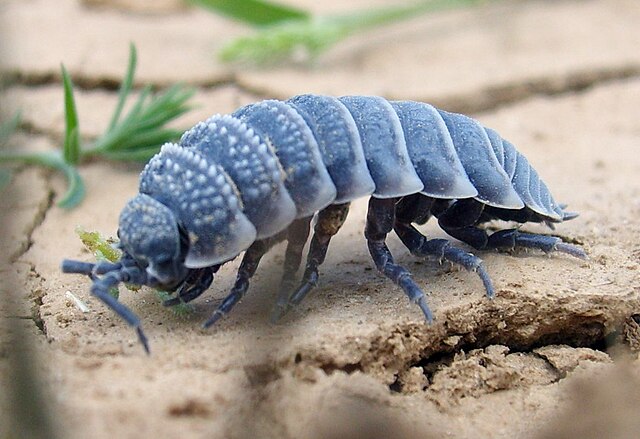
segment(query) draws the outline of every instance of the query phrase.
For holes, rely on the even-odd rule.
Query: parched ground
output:
[[[237,263],[223,267],[211,289],[195,303],[195,312],[183,318],[162,307],[152,291],[122,292],[120,299],[142,317],[153,355],[145,356],[131,329],[88,294],[88,280],[59,273],[62,258],[91,259],[73,232],[77,225],[113,236],[121,207],[136,191],[139,167],[95,162],[82,167],[88,196],[80,208],[68,212],[54,206],[65,188],[60,177],[34,168],[21,168],[0,201],[4,227],[0,311],[0,438],[25,437],[13,430],[22,407],[31,406],[29,385],[40,382],[50,418],[64,438],[236,438],[427,437],[478,438],[638,437],[640,397],[640,154],[640,5],[635,0],[507,1],[427,16],[348,40],[310,66],[274,67],[266,70],[221,66],[213,55],[223,42],[248,29],[174,1],[16,0],[0,2],[3,73],[9,84],[1,100],[22,109],[24,124],[13,143],[22,148],[57,148],[64,128],[59,63],[64,62],[79,88],[77,98],[83,134],[96,135],[106,125],[116,98],[115,88],[125,66],[129,41],[136,42],[140,59],[138,81],[163,86],[181,81],[195,86],[198,107],[180,121],[186,127],[213,113],[225,113],[254,100],[312,92],[335,94],[377,94],[392,98],[430,101],[448,110],[468,112],[512,141],[529,158],[557,197],[581,216],[557,227],[556,234],[586,249],[588,262],[560,255],[481,253],[498,291],[495,301],[486,300],[478,276],[410,256],[395,237],[389,239],[391,249],[426,291],[437,321],[427,326],[418,309],[372,267],[362,235],[366,202],[356,202],[346,225],[332,244],[317,289],[280,325],[269,324],[269,313],[277,292],[283,249],[280,245],[264,259],[247,296],[226,319],[206,333],[198,329],[233,284]],[[389,1],[315,2],[300,0],[290,2],[323,13],[381,5]],[[68,300],[69,290],[90,307],[84,314]],[[423,229],[431,237],[445,236],[433,223]],[[524,226],[528,230],[550,233],[547,228]],[[30,417],[26,423],[36,427],[39,418]]]

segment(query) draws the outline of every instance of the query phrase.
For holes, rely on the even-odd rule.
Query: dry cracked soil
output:
[[[250,32],[243,26],[173,0],[6,0],[1,2],[3,105],[22,109],[23,121],[11,143],[15,148],[39,150],[58,148],[65,128],[59,64],[63,61],[75,80],[82,135],[95,136],[107,125],[131,40],[139,52],[139,84],[169,85],[179,81],[195,86],[197,107],[178,122],[187,127],[213,113],[226,113],[252,101],[309,92],[332,94],[376,94],[390,98],[428,101],[451,111],[466,111],[513,142],[533,163],[555,195],[581,216],[552,230],[525,224],[524,230],[555,234],[587,251],[588,261],[555,254],[480,252],[497,289],[496,299],[487,300],[477,275],[409,255],[396,237],[389,237],[389,247],[425,291],[437,319],[427,326],[417,308],[373,268],[362,234],[367,200],[354,203],[347,223],[330,247],[317,289],[279,325],[269,324],[269,313],[277,292],[284,247],[278,246],[264,258],[248,294],[229,316],[207,332],[198,328],[232,286],[238,261],[222,268],[210,290],[194,303],[194,312],[182,317],[162,307],[151,290],[121,291],[120,299],[141,317],[151,344],[151,356],[145,355],[132,330],[88,293],[89,279],[59,273],[62,258],[92,260],[73,231],[78,225],[113,237],[122,205],[136,193],[139,166],[94,162],[81,166],[88,196],[79,208],[67,211],[54,205],[65,189],[61,176],[30,167],[19,168],[0,199],[3,228],[0,310],[0,438],[55,437],[41,428],[49,420],[58,437],[71,438],[374,438],[444,437],[459,438],[635,438],[640,433],[640,372],[640,153],[640,4],[634,0],[498,1],[468,9],[440,12],[349,39],[310,65],[281,65],[265,69],[220,64],[213,55],[226,40]],[[391,4],[388,0],[327,1],[292,0],[287,2],[323,14]],[[431,222],[421,230],[432,238],[446,235]],[[69,300],[69,291],[89,306],[84,313]]]

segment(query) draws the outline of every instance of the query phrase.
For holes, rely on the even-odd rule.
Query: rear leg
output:
[[[478,274],[482,281],[488,297],[493,298],[495,293],[491,280],[480,258],[455,246],[446,239],[428,239],[412,226],[411,223],[420,223],[420,219],[424,217],[423,209],[420,204],[416,204],[415,210],[411,210],[411,205],[407,204],[402,213],[395,219],[394,230],[401,240],[413,255],[420,257],[434,256],[441,260],[446,260]],[[470,209],[465,213],[456,217],[459,222],[474,222],[482,209]],[[419,196],[423,198],[429,197]]]
[[[563,242],[561,238],[553,236],[520,232],[518,229],[508,229],[495,232],[489,236],[486,247],[490,249],[502,249],[513,250],[523,248],[530,248],[542,250],[546,253],[558,252],[567,254],[582,259],[587,259],[587,255],[582,248]],[[483,232],[485,230],[475,229]]]
[[[409,270],[395,263],[394,259],[385,242],[387,234],[393,229],[395,221],[395,212],[397,199],[384,199],[370,198],[365,231],[365,235],[370,253],[378,270],[400,287],[413,303],[418,303],[428,322],[432,322],[433,318],[422,289],[412,280]]]
[[[277,321],[292,307],[300,303],[304,298],[317,284],[319,276],[318,271],[320,265],[324,262],[331,238],[337,233],[344,223],[348,214],[349,208],[349,203],[331,205],[322,210],[318,214],[317,221],[314,227],[314,234],[311,241],[307,259],[307,263],[301,284],[293,293],[284,304],[279,301],[273,311],[272,316],[272,321]]]
[[[560,238],[547,235],[521,232],[517,229],[500,230],[489,235],[486,231],[476,226],[480,220],[485,205],[473,199],[456,201],[438,217],[440,227],[450,235],[480,250],[499,249],[513,250],[521,248],[530,248],[542,250],[546,253],[557,252],[565,253],[586,260],[586,253],[580,248],[564,242]]]

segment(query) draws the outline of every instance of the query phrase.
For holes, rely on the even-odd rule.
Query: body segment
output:
[[[284,183],[295,204],[297,213],[296,218],[311,215],[332,203],[336,198],[337,193],[336,188],[323,162],[319,147],[313,133],[300,114],[291,106],[281,101],[269,100],[246,106],[236,111],[233,115],[252,127],[275,154],[284,173]]]
[[[391,103],[400,120],[411,161],[423,184],[423,189],[419,192],[425,195],[438,198],[465,198],[477,196],[478,192],[469,179],[457,153],[444,121],[436,109],[431,105],[410,101],[396,101]]]
[[[356,124],[364,153],[368,170],[375,185],[373,196],[379,198],[389,198],[402,196],[420,192],[424,186],[417,174],[409,156],[402,126],[399,117],[389,102],[382,98],[376,97],[347,96],[339,99],[347,107]]]
[[[325,165],[337,190],[337,194],[334,203],[342,203],[371,194],[375,191],[376,187],[367,167],[362,144],[355,121],[344,104],[335,97],[311,95],[301,95],[292,98],[287,101],[302,116],[312,132],[320,150]]]

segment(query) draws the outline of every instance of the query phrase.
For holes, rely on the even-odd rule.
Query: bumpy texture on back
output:
[[[283,230],[296,218],[307,217],[331,204],[343,203],[368,195],[378,198],[394,198],[419,193],[438,199],[473,199],[495,208],[511,210],[528,209],[550,222],[563,220],[565,213],[553,199],[547,187],[527,161],[510,143],[469,117],[436,109],[430,105],[411,101],[388,101],[380,97],[350,96],[338,98],[316,95],[300,95],[285,101],[269,100],[242,107],[232,115],[216,115],[198,124],[182,136],[179,145],[166,145],[149,164],[141,176],[140,191],[155,198],[173,210],[182,225],[188,230],[191,246],[186,264],[195,267],[221,262],[237,255],[255,240],[273,236]]]

